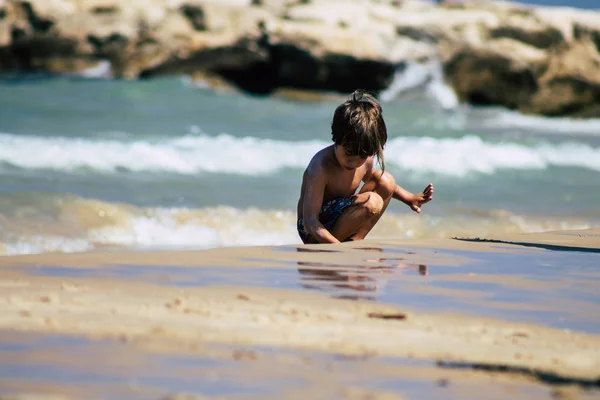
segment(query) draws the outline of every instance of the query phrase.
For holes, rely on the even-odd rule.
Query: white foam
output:
[[[452,88],[451,88],[442,81],[434,80],[427,85],[426,90],[430,97],[434,98],[443,109],[447,110],[451,110],[455,109],[459,106],[459,102],[457,97],[455,93]]]
[[[71,253],[87,251],[93,249],[93,245],[88,240],[81,238],[71,238],[49,235],[35,235],[33,236],[25,236],[21,237],[17,240],[4,243],[0,245],[0,254],[9,255],[37,254],[57,252],[64,253]]]
[[[398,69],[393,76],[392,82],[387,89],[380,93],[380,99],[385,102],[390,101],[399,96],[403,93],[419,87],[424,87],[426,93],[444,109],[454,109],[460,104],[454,91],[444,81],[442,66],[440,60],[431,60],[425,63],[408,62],[404,69]]]
[[[247,137],[239,138],[224,134],[214,137],[199,135],[153,141],[137,141],[128,143],[114,140],[91,140],[49,137],[29,137],[0,134],[0,162],[27,169],[50,169],[64,171],[87,169],[109,173],[121,170],[194,174],[204,172],[249,175],[262,175],[274,173],[283,168],[304,169],[317,150],[328,145],[327,141],[301,141],[291,142]],[[543,142],[531,145],[514,142],[487,142],[476,136],[465,136],[461,138],[441,138],[419,137],[396,138],[388,141],[385,151],[386,162],[404,169],[460,177],[473,173],[491,174],[502,169],[538,170],[553,166],[576,167],[600,171],[600,149],[583,143],[567,142],[551,144]]]
[[[314,141],[296,142],[289,142],[248,137],[238,138],[224,134],[214,137],[199,135],[152,141],[138,141],[126,142],[114,140],[93,140],[77,138],[19,136],[0,133],[0,163],[5,163],[22,168],[64,170],[88,169],[105,172],[115,172],[121,169],[133,171],[170,172],[185,174],[192,174],[200,172],[217,172],[249,175],[266,174],[282,168],[300,168],[305,166],[315,152],[324,146],[325,142]]]
[[[544,169],[550,166],[564,166],[585,168],[600,171],[600,148],[594,148],[588,145],[577,143],[541,144],[531,147],[512,142],[494,143],[489,143],[476,136],[466,136],[461,138],[447,138],[441,139],[427,138],[398,138],[390,141],[386,147],[385,157],[388,164],[394,164],[405,169],[462,177],[472,173],[491,174],[501,169],[535,170]]]
[[[0,255],[36,254],[54,252],[71,253],[110,248],[165,249],[202,249],[231,246],[264,245],[278,245],[300,243],[295,224],[295,214],[291,211],[261,210],[253,208],[241,209],[226,207],[195,209],[171,208],[151,208],[139,209],[129,206],[123,207],[117,204],[106,203],[105,207],[111,207],[121,217],[98,228],[95,220],[86,230],[85,224],[72,233],[73,237],[58,236],[54,233],[55,229],[69,230],[67,225],[57,226],[60,222],[47,227],[40,226],[39,233],[32,235],[8,230],[0,231]],[[103,208],[103,204],[92,200],[88,206],[96,211]],[[85,208],[86,199],[76,199],[75,202],[84,202],[76,206],[80,209]],[[19,221],[12,221],[13,229],[19,229]],[[83,218],[78,223],[87,223],[89,219]],[[66,205],[64,209],[68,210],[70,206]]]
[[[425,84],[430,77],[429,69],[417,63],[411,62],[406,64],[405,68],[397,70],[394,75],[391,83],[386,90],[382,91],[379,96],[380,100],[385,102],[392,100],[402,93]]]
[[[540,116],[525,115],[512,111],[500,111],[492,117],[485,120],[483,123],[484,127],[507,129],[522,129],[536,131],[551,134],[580,134],[585,135],[600,136],[600,119],[584,119],[556,118]]]
[[[218,232],[211,228],[194,223],[179,225],[172,218],[132,217],[128,226],[111,226],[89,232],[88,237],[90,241],[96,244],[136,247],[198,247],[207,248],[219,246]]]
[[[127,224],[116,226],[110,226],[88,232],[89,241],[95,244],[153,248],[208,248],[244,245],[275,245],[298,242],[299,240],[295,233],[294,216],[289,212],[269,212],[252,209],[240,210],[228,207],[217,207],[219,208],[196,210],[174,209],[146,209],[143,216],[131,215]]]
[[[82,71],[76,75],[86,78],[99,78],[108,79],[113,78],[112,65],[110,61],[106,60],[103,60],[98,62],[96,66],[86,69]]]
[[[35,235],[19,235],[17,240],[12,239],[0,243],[0,254],[9,255],[55,252],[69,253],[111,248],[158,249],[201,249],[232,246],[265,245],[273,246],[301,243],[295,228],[295,214],[292,210],[285,211],[250,209],[237,209],[229,207],[222,207],[199,209],[168,209],[164,208],[138,209],[127,207],[120,210],[124,217],[116,220],[114,224],[100,228],[92,227],[83,235],[79,229],[75,234],[79,237],[64,237],[42,231]],[[387,213],[373,231],[372,237],[393,239],[406,238],[421,238],[460,236],[485,236],[500,232],[509,233],[534,232],[561,229],[581,229],[598,227],[599,221],[585,218],[565,217],[546,218],[520,215],[501,210],[485,210],[489,212],[454,214],[442,216],[418,215],[409,212]],[[9,232],[1,232],[12,237],[17,236]],[[107,206],[120,207],[117,205],[107,203]]]

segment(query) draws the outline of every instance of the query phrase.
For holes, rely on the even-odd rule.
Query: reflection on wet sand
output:
[[[416,270],[420,276],[428,276],[428,265],[402,262],[404,258],[397,258],[377,258],[364,260],[370,264],[354,265],[333,265],[329,263],[309,262],[301,261],[297,262],[300,275],[300,284],[303,288],[325,292],[335,298],[368,301],[376,301],[378,292],[384,287],[387,281],[386,277],[401,270]],[[383,252],[382,248],[364,248],[360,250]],[[298,248],[297,252],[304,252],[308,249]],[[383,262],[394,265],[376,265]],[[309,250],[313,252],[320,250]]]
[[[332,297],[356,300],[376,301],[376,293],[380,284],[377,280],[367,275],[331,269],[322,268],[318,269],[312,268],[298,268],[300,275],[300,284],[303,288],[322,291],[329,293]],[[299,262],[299,265],[314,263],[305,263]]]

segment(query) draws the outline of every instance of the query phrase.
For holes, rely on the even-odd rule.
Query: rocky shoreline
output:
[[[398,74],[412,65],[423,66],[421,84],[425,84],[439,72],[461,102],[479,105],[499,105],[525,113],[551,116],[600,117],[600,12],[565,8],[536,8],[496,1],[427,2],[418,0],[246,0],[0,0],[0,73],[51,72],[135,79],[170,74],[187,74],[197,78],[224,81],[250,93],[269,94],[280,88],[347,93],[359,87],[378,92],[388,88]]]

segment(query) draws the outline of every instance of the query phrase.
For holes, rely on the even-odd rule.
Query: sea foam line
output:
[[[122,218],[113,220],[111,224],[99,227],[94,223],[67,236],[60,236],[53,232],[54,225],[42,228],[35,234],[21,234],[17,232],[0,232],[0,255],[32,254],[54,252],[70,253],[112,248],[128,248],[152,250],[177,249],[202,249],[218,247],[260,245],[289,245],[301,243],[295,228],[295,213],[291,210],[284,211],[251,209],[240,210],[229,207],[202,209],[167,209],[163,208],[121,209]],[[387,213],[369,237],[392,239],[417,238],[442,238],[454,236],[484,237],[496,233],[512,233],[535,232],[562,229],[582,229],[598,227],[598,222],[572,217],[544,218],[519,215],[508,212],[487,212],[469,216],[451,215],[444,216],[418,215],[411,213]],[[91,202],[87,205],[93,212],[104,205]],[[105,202],[104,207],[120,207]]]
[[[24,169],[46,169],[70,172],[80,170],[91,170],[106,173],[114,173],[124,170],[138,172],[165,172],[182,174],[213,173],[226,173],[246,175],[262,175],[274,173],[284,168],[303,169],[316,152],[330,143],[326,141],[285,141],[247,137],[239,138],[225,134],[216,136],[198,135],[156,140],[123,141],[57,137],[37,137],[0,134],[0,163]],[[516,142],[488,142],[475,135],[458,138],[405,137],[389,139],[385,151],[386,164],[423,173],[434,173],[458,177],[463,177],[473,173],[490,174],[503,169],[532,170],[544,169],[551,166],[576,167],[600,171],[600,149],[583,143],[571,142],[553,143],[541,142],[529,145]]]
[[[12,221],[12,228],[0,232],[0,255],[35,254],[53,252],[70,253],[88,251],[101,248],[172,249],[202,249],[232,246],[271,245],[298,244],[300,240],[295,229],[295,214],[291,211],[264,211],[252,208],[242,210],[229,207],[222,207],[200,209],[166,208],[138,208],[83,199],[65,200],[65,212],[71,214],[71,222],[79,222],[78,229],[74,230],[68,225],[58,226],[63,232],[63,237],[55,232],[61,218],[57,216],[57,223],[46,226],[41,225],[36,233],[32,234],[29,230],[21,232],[19,221]]]

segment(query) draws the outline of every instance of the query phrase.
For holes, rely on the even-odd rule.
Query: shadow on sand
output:
[[[493,239],[471,238],[463,238],[455,237],[452,239],[456,240],[468,242],[489,243],[493,243],[513,245],[538,248],[549,250],[558,251],[583,252],[590,253],[600,253],[600,247],[598,248],[581,247],[573,246],[556,245],[540,243],[525,242],[509,241],[497,240]]]

